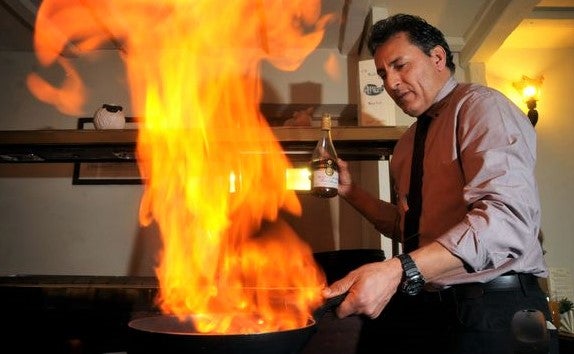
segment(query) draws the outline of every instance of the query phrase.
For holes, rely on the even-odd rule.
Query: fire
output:
[[[321,303],[320,291],[326,280],[313,259],[311,250],[280,217],[283,211],[297,215],[301,214],[301,206],[294,192],[286,189],[285,172],[291,166],[258,108],[261,93],[260,62],[266,59],[282,70],[295,70],[322,39],[325,25],[333,19],[332,15],[322,15],[320,0],[237,0],[220,3],[210,0],[168,1],[146,0],[44,0],[38,14],[35,41],[38,58],[43,65],[59,64],[69,69],[68,61],[59,55],[63,52],[79,55],[110,40],[121,45],[135,111],[145,112],[139,123],[137,150],[140,171],[147,180],[140,208],[140,221],[144,226],[154,222],[159,226],[163,244],[156,272],[160,286],[158,304],[164,313],[177,315],[183,322],[192,314],[199,332],[226,333],[255,333],[288,329],[305,326],[313,309]],[[77,78],[60,89],[50,88],[49,95],[38,94],[47,91],[47,83],[32,74],[29,83],[32,92],[56,105],[67,95],[80,93]],[[73,103],[82,104],[81,98],[75,97]],[[65,107],[67,112],[74,112],[74,107]]]

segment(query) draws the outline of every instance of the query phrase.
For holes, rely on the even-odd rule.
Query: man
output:
[[[441,32],[419,17],[399,14],[374,23],[369,40],[369,48],[385,88],[396,104],[410,116],[419,117],[397,143],[391,161],[391,171],[397,205],[379,200],[353,183],[347,163],[339,159],[339,195],[367,218],[384,235],[403,242],[403,249],[412,248],[398,257],[360,267],[325,289],[324,296],[328,298],[347,292],[346,300],[336,309],[339,317],[361,314],[380,321],[378,339],[381,353],[410,352],[433,353],[488,353],[547,352],[557,353],[556,331],[548,331],[540,312],[550,321],[551,317],[545,295],[538,285],[538,278],[547,277],[547,269],[537,237],[540,229],[540,206],[534,172],[536,157],[536,134],[527,117],[510,101],[499,92],[481,85],[457,83],[453,75],[455,70],[452,53]],[[411,163],[415,141],[416,126],[428,123],[422,167],[421,207],[416,206],[415,188],[411,185]],[[541,327],[542,331],[533,331],[524,339],[524,318],[530,316],[525,321],[539,319],[526,325]],[[410,219],[408,214],[420,208],[420,215]]]

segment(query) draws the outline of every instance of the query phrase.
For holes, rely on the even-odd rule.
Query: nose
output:
[[[385,86],[388,91],[394,90],[398,90],[400,86],[401,81],[399,75],[395,73],[391,72],[387,72],[384,82]]]

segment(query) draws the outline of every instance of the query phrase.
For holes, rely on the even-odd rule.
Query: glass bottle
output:
[[[311,193],[317,197],[326,198],[336,197],[338,193],[338,173],[337,156],[331,136],[331,115],[325,112],[322,117],[321,125],[322,135],[317,144],[313,152],[310,166],[311,170]]]

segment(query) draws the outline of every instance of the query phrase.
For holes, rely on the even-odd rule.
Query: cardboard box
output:
[[[359,111],[359,126],[396,126],[395,109],[396,105],[384,89],[382,79],[378,76],[373,59],[359,61],[360,108]]]

